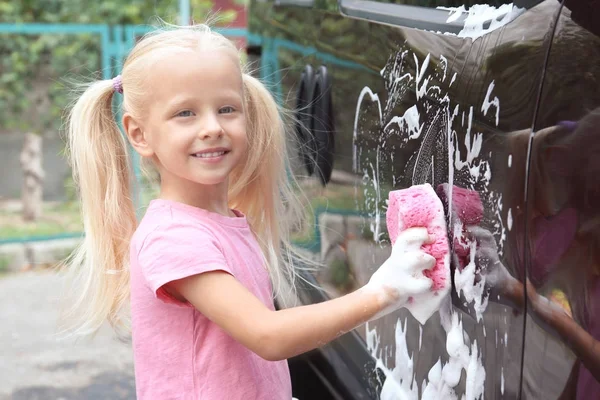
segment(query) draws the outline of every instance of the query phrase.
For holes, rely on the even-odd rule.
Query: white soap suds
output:
[[[401,134],[405,131],[408,132],[407,139],[418,139],[421,135],[424,124],[420,124],[420,117],[416,104],[405,111],[404,116],[396,116],[392,117],[389,123],[384,128],[386,131],[391,128],[392,124],[396,124],[400,130]]]
[[[455,21],[459,19],[462,15],[462,14],[467,12],[467,11],[464,5],[460,5],[462,6],[454,8],[449,8],[450,14],[446,22],[446,23],[450,23]],[[439,7],[437,8],[444,9],[446,8]]]
[[[424,96],[427,91],[427,85],[430,79],[430,77],[423,78],[426,72],[429,65],[430,54],[428,53],[419,69],[417,55],[413,53],[415,61],[417,70],[416,71],[416,75],[415,88],[416,92],[417,100]],[[419,84],[423,81],[420,87]]]
[[[475,165],[470,168],[469,171],[471,175],[475,180],[479,179],[480,172],[481,168],[481,164],[477,164],[479,165]]]
[[[470,262],[461,270],[456,267],[454,274],[454,279],[456,291],[459,295],[462,293],[468,303],[473,303],[478,323],[483,317],[483,313],[487,307],[488,302],[488,298],[484,293],[485,281],[486,283],[485,275],[478,275],[480,279],[479,282],[475,283],[476,264],[475,263],[476,241],[469,242],[470,252]]]
[[[450,317],[452,322],[447,332],[446,347],[449,358],[447,363],[443,365],[439,362],[430,370],[429,377],[429,381],[424,392],[423,399],[459,399],[454,391],[460,380],[463,369],[466,373],[466,390],[465,395],[467,400],[478,399],[483,393],[485,378],[485,373],[479,353],[476,340],[473,342],[470,349],[464,340],[469,340],[457,313],[453,312]],[[432,394],[428,397],[424,396],[430,386],[434,387],[428,391]],[[441,380],[439,377],[439,369],[441,366]]]
[[[380,396],[381,400],[418,400],[418,386],[415,380],[413,369],[413,359],[409,354],[406,339],[406,334],[407,322],[403,323],[398,319],[395,330],[395,367],[392,369],[387,368],[380,354],[379,339],[375,329],[369,330],[368,323],[366,328],[367,332],[367,347],[372,356],[376,358],[376,367],[380,369],[384,374],[386,378],[383,384]]]
[[[358,162],[356,141],[358,136],[358,125],[361,107],[363,102],[363,98],[367,95],[369,95],[371,102],[377,103],[379,114],[379,121],[381,124],[382,115],[381,102],[380,104],[379,96],[372,91],[369,87],[365,86],[361,91],[358,98],[354,124],[353,135],[353,166],[354,170],[358,169],[357,161]]]
[[[446,79],[447,70],[448,66],[448,62],[446,57],[442,55],[440,55],[440,62],[444,67],[443,72],[444,70],[442,81],[445,81]]]
[[[455,162],[454,162],[456,170],[461,170],[465,165],[472,166],[474,161],[480,154],[482,148],[483,140],[483,136],[480,132],[471,136],[471,131],[473,116],[473,107],[470,107],[467,130],[465,137],[464,144],[466,148],[466,158],[463,160],[461,157],[461,152],[458,146],[455,150]]]
[[[482,105],[481,110],[486,117],[490,106],[494,106],[496,110],[495,122],[496,128],[499,123],[499,119],[500,105],[499,98],[495,96],[491,99],[491,95],[494,88],[494,81],[492,81],[488,87],[487,93]]]
[[[460,399],[477,400],[483,395],[486,375],[479,349],[476,340],[471,343],[464,329],[458,313],[449,310],[450,325],[442,324],[446,332],[446,350],[448,354],[448,362],[444,364],[439,358],[429,371],[427,379],[423,380],[421,387],[421,397],[419,397],[419,390],[414,372],[414,363],[413,358],[409,353],[406,340],[407,320],[403,323],[398,319],[395,330],[395,344],[396,348],[394,362],[395,366],[392,370],[385,365],[381,352],[379,338],[375,329],[370,330],[367,323],[366,332],[367,349],[376,360],[376,368],[380,369],[385,376],[381,392],[380,399],[385,400],[459,400],[454,388],[459,384],[464,369],[466,378],[465,395]]]
[[[454,73],[450,83],[449,86],[450,88],[455,81],[457,76],[457,73]]]
[[[492,175],[491,171],[491,168],[489,167],[489,163],[485,162],[487,163],[485,163],[487,167],[484,174],[484,178],[487,182],[488,184],[491,180]]]
[[[366,214],[369,218],[368,223],[377,241],[381,234],[380,220],[385,216],[384,182],[393,182],[394,187],[412,173],[414,183],[415,171],[406,171],[397,176],[385,176],[379,169],[394,163],[393,157],[400,146],[413,139],[422,140],[421,147],[413,156],[415,170],[419,167],[418,180],[440,179],[439,173],[447,169],[449,186],[454,184],[455,169],[460,172],[460,187],[478,190],[487,214],[499,216],[502,209],[502,196],[489,189],[492,174],[490,162],[482,158],[493,157],[487,150],[483,155],[483,136],[472,123],[482,116],[495,111],[498,126],[500,101],[493,93],[494,82],[490,83],[483,104],[469,107],[468,113],[461,109],[461,105],[454,104],[447,89],[457,80],[457,73],[448,69],[447,59],[441,55],[438,63],[430,63],[430,54],[422,58],[407,50],[393,54],[381,72],[387,92],[385,103],[380,103],[380,97],[367,87],[363,88],[358,99],[354,125],[354,170],[363,176],[362,184],[356,185],[356,190],[363,190]],[[385,375],[380,399],[433,400],[478,400],[483,394],[486,373],[482,363],[482,352],[476,340],[472,341],[464,330],[458,313],[452,311],[448,296],[440,296],[447,300],[448,309],[439,313],[446,336],[447,363],[442,356],[432,365],[426,378],[415,376],[412,353],[408,351],[406,336],[408,322],[398,320],[395,329],[395,342],[392,347],[388,342],[382,350],[378,331],[367,326],[367,347],[377,361],[376,365]],[[481,322],[488,300],[484,290],[485,276],[476,275],[473,243],[463,243],[471,249],[470,260],[463,270],[455,269],[456,290],[475,308],[477,320]],[[397,115],[397,106],[404,97],[404,89],[409,87],[416,92],[418,103],[406,108],[403,116]],[[500,222],[495,224],[493,234],[499,241],[500,252],[505,238],[504,221],[501,217]],[[458,19],[467,13],[464,32],[469,24],[473,25],[472,11],[459,6],[452,17]],[[425,95],[436,99],[443,106],[434,108],[426,105],[424,110],[416,107]],[[416,299],[413,303],[425,308],[422,312],[429,314],[438,309],[440,304],[433,305]],[[358,135],[378,140],[375,147],[362,145],[357,139]],[[461,223],[454,223],[453,237],[464,241]],[[455,393],[464,371],[466,378],[465,394]],[[423,348],[423,327],[419,326],[418,350]],[[416,72],[409,71],[406,59],[414,58]],[[448,87],[434,86],[433,82],[446,82],[447,73],[451,79]],[[377,108],[379,112],[379,125],[369,118]],[[439,168],[440,159],[436,156],[441,150],[448,153]],[[447,121],[439,125],[439,115]],[[419,310],[411,309],[412,315],[419,314]],[[387,366],[394,357],[393,369]],[[496,346],[499,332],[495,330]],[[487,336],[486,329],[483,325],[483,334]],[[452,203],[452,190],[448,201]],[[481,279],[475,284],[475,276]],[[507,342],[506,333],[502,342]],[[509,167],[513,160],[509,157]]]
[[[506,228],[504,225],[504,219],[502,211],[503,209],[503,194],[493,191],[488,192],[488,201],[494,214],[494,220],[492,233],[498,240],[497,244],[498,248],[498,253],[501,257],[503,254],[504,245],[506,238]]]
[[[486,373],[478,353],[477,341],[475,339],[471,347],[471,355],[469,364],[467,369],[466,386],[465,395],[466,399],[480,399],[484,392],[484,386]]]
[[[511,3],[502,5],[498,8],[485,4],[479,4],[473,5],[467,10],[464,5],[457,7],[436,7],[439,9],[449,11],[449,16],[446,22],[449,23],[457,21],[462,15],[467,14],[464,22],[463,29],[455,36],[466,38],[470,38],[474,40],[487,34],[507,24],[515,19],[525,11],[525,8],[518,8]],[[489,23],[489,27],[483,28],[486,23]]]

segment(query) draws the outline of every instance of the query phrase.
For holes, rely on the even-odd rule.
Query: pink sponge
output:
[[[429,234],[435,240],[433,244],[424,245],[423,249],[437,260],[433,269],[424,271],[424,275],[433,280],[433,291],[439,291],[450,286],[449,273],[449,248],[443,204],[429,184],[424,184],[390,192],[386,218],[388,231],[393,245],[400,231],[414,227],[426,227]]]
[[[483,217],[483,206],[478,192],[473,190],[452,186],[452,216],[460,219],[464,226],[477,225],[480,223]],[[447,204],[449,200],[449,184],[442,184],[437,187],[437,195]]]
[[[442,184],[437,187],[437,193],[448,208],[452,219],[452,226],[459,229],[460,236],[455,233],[453,242],[454,246],[454,252],[457,256],[460,267],[463,268],[468,264],[470,251],[468,243],[466,239],[466,228],[469,226],[479,225],[483,218],[483,205],[478,192],[473,190],[452,186],[452,196],[450,201],[449,188],[449,184]],[[449,200],[452,204],[448,207]]]

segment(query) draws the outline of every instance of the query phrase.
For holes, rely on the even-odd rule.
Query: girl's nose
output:
[[[221,137],[224,133],[223,128],[215,118],[207,118],[203,123],[199,133],[200,138],[204,140],[207,139],[212,139]]]

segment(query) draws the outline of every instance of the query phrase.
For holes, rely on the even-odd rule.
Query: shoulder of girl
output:
[[[170,219],[161,223],[153,224],[138,232],[134,236],[133,241],[137,244],[138,254],[144,249],[157,244],[167,248],[180,249],[187,246],[195,247],[201,245],[203,240],[211,242],[218,242],[218,238],[214,235],[209,227],[196,221],[174,220]]]

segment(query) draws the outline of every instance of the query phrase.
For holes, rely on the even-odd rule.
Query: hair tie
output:
[[[119,93],[122,94],[123,92],[122,78],[120,74],[112,79],[112,83],[113,85],[114,91]]]
[[[556,125],[558,125],[565,128],[570,132],[574,131],[577,127],[578,126],[578,122],[576,121],[564,120],[566,121],[561,121]]]

